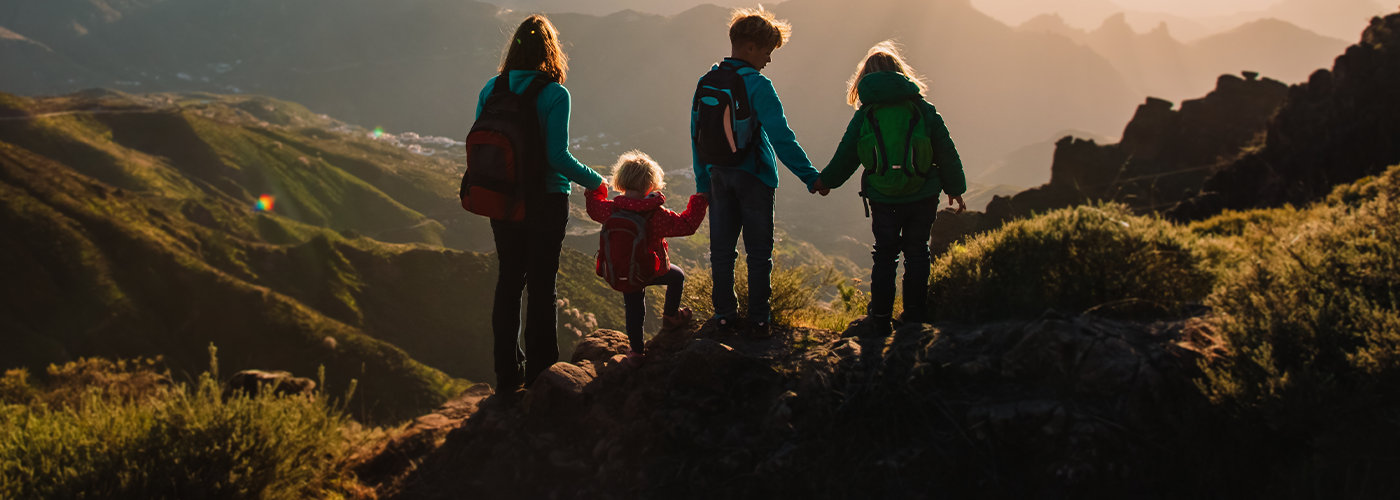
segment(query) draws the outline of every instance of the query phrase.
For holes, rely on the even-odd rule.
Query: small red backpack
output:
[[[597,267],[597,274],[601,277],[615,290],[626,293],[640,291],[655,277],[658,268],[670,267],[659,262],[663,258],[653,251],[648,241],[646,227],[648,222],[655,210],[651,210],[644,213],[628,210],[617,209],[604,221],[600,235],[600,250]]]

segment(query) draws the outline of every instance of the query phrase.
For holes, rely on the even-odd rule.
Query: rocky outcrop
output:
[[[1050,183],[1009,196],[995,196],[983,212],[941,213],[934,225],[931,249],[936,256],[973,235],[996,229],[1008,221],[1056,209],[1104,201],[1122,202],[1142,212],[1162,211],[1197,193],[1214,168],[1232,161],[1258,140],[1289,90],[1284,84],[1246,71],[1242,77],[1223,75],[1218,78],[1216,89],[1203,98],[1184,101],[1178,111],[1170,101],[1150,97],[1138,107],[1118,144],[1108,144],[1067,136],[1055,143]]]
[[[223,397],[227,398],[239,393],[250,395],[256,395],[266,390],[270,390],[277,394],[294,395],[309,395],[315,390],[317,383],[307,378],[295,377],[290,372],[280,371],[244,370],[235,374],[224,384]]]
[[[621,363],[621,355],[554,365],[518,404],[486,394],[481,384],[459,400],[472,400],[472,415],[429,419],[368,459],[359,474],[386,498],[440,498],[829,497],[919,497],[936,493],[961,498],[1022,496],[1044,491],[1114,494],[1133,481],[1155,482],[1180,470],[1168,467],[1179,436],[1192,426],[1203,399],[1189,382],[1197,361],[1212,351],[1213,337],[1204,323],[1192,320],[1146,324],[1050,313],[1034,321],[962,326],[906,325],[889,338],[850,337],[824,330],[777,328],[768,340],[721,335],[710,325],[661,333],[648,344],[648,360],[637,369]],[[596,332],[583,341],[611,338],[614,332]]]
[[[1361,42],[1348,48],[1345,54],[1337,58],[1333,70],[1319,70],[1305,83],[1292,86],[1276,116],[1270,121],[1262,147],[1226,165],[1208,179],[1198,195],[1185,200],[1169,211],[1168,216],[1180,220],[1204,219],[1224,210],[1279,206],[1289,203],[1299,205],[1323,197],[1337,185],[1382,172],[1386,167],[1400,163],[1400,77],[1400,13],[1374,19],[1363,35]]]
[[[1118,144],[1099,145],[1093,141],[1066,137],[1056,144],[1050,183],[1009,197],[998,197],[988,205],[987,212],[993,219],[1003,220],[1096,201],[1119,201],[1143,211],[1166,209],[1201,187],[1213,166],[1232,160],[1260,134],[1287,93],[1287,87],[1279,82],[1246,72],[1243,78],[1231,75],[1219,76],[1216,89],[1203,98],[1183,102],[1179,111],[1170,102],[1152,97],[1139,106]]]

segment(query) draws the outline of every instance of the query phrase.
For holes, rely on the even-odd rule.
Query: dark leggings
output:
[[[626,311],[626,328],[632,350],[638,353],[643,353],[645,349],[644,331],[645,307],[645,291],[624,293],[624,299]],[[666,297],[663,308],[663,314],[667,316],[675,316],[678,312],[684,287],[685,273],[673,263],[667,272],[651,280],[648,285],[667,285]]]
[[[555,284],[568,216],[568,194],[550,193],[540,196],[527,205],[527,216],[521,221],[491,220],[495,240],[499,271],[492,312],[492,326],[494,337],[493,356],[498,385],[507,388],[522,383],[529,386],[536,377],[560,359],[557,339],[556,294]],[[529,292],[525,308],[524,351],[520,350],[521,297],[526,288]]]

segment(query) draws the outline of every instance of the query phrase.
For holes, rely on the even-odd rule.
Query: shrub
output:
[[[60,366],[51,364],[47,370],[45,390],[39,391],[29,383],[29,373],[23,369],[9,370],[0,381],[0,404],[37,405],[53,410],[68,408],[79,408],[93,396],[105,402],[123,403],[143,400],[158,394],[170,385],[169,372],[163,368],[163,359],[159,357],[154,359],[114,360],[99,358],[83,358]]]
[[[1360,386],[1395,377],[1400,371],[1400,269],[1400,204],[1396,204],[1400,175],[1399,166],[1378,179],[1368,179],[1337,188],[1327,202],[1310,208],[1297,219],[1283,224],[1253,226],[1238,239],[1245,252],[1255,256],[1225,276],[1209,302],[1221,313],[1216,319],[1230,354],[1219,363],[1208,365],[1201,387],[1213,400],[1242,407],[1264,406],[1289,412],[1344,394],[1355,395]],[[1288,409],[1274,406],[1287,402]]]
[[[774,324],[786,326],[814,326],[831,308],[821,305],[820,298],[844,279],[832,269],[806,266],[787,267],[779,261],[775,263],[771,278],[772,293],[770,303]],[[713,277],[708,269],[692,271],[687,277],[684,295],[684,305],[691,308],[697,319],[706,320],[715,314],[712,301]],[[740,317],[747,317],[748,295],[747,268],[742,256],[736,264],[734,289],[737,299]]]
[[[326,490],[353,488],[353,482],[341,472],[350,451],[356,448],[359,434],[339,407],[320,394],[313,397],[264,394],[222,399],[216,377],[207,372],[191,385],[179,384],[140,399],[103,397],[101,388],[88,392],[79,405],[5,405],[0,412],[0,498],[28,499],[51,498],[257,498],[272,499],[323,496]],[[84,373],[95,376],[103,363],[87,362]],[[21,376],[7,377],[6,385],[14,385]],[[139,373],[143,371],[126,369],[110,374]]]
[[[1184,303],[1202,300],[1209,294],[1214,278],[1197,237],[1186,230],[1157,218],[1133,216],[1124,205],[1112,204],[1061,209],[1036,218],[1010,222],[996,231],[980,235],[963,245],[955,246],[933,263],[930,288],[930,314],[938,320],[970,321],[1036,317],[1051,308],[1066,312],[1080,312],[1107,305],[1149,306],[1150,311],[1174,310]]]

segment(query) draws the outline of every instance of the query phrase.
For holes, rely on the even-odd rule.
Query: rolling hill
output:
[[[36,100],[0,93],[0,188],[4,189],[0,264],[8,278],[1,287],[0,329],[10,347],[0,357],[0,366],[37,368],[83,356],[165,356],[176,369],[196,374],[207,360],[207,345],[218,344],[226,371],[247,368],[280,369],[310,375],[324,364],[333,389],[359,378],[368,418],[389,419],[417,414],[457,392],[465,379],[491,380],[489,314],[496,262],[491,255],[447,249],[441,245],[471,246],[491,237],[455,205],[456,164],[402,135],[390,141],[282,101],[239,96],[154,94],[140,96],[107,91]],[[619,327],[623,317],[613,293],[593,275],[591,258],[567,249],[561,271],[562,296],[594,313],[597,324]],[[271,195],[272,205],[255,208],[262,195]],[[443,212],[436,220],[422,213]]]

